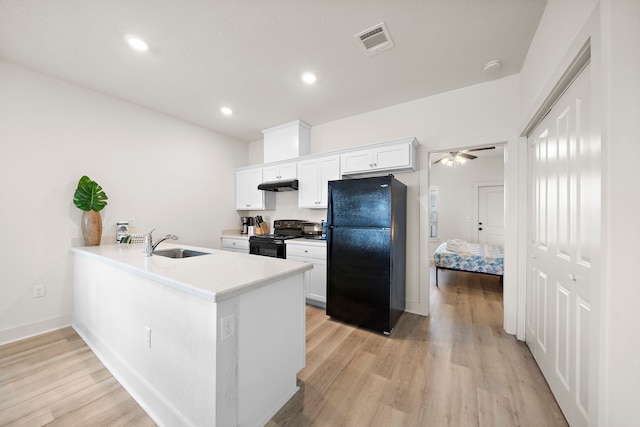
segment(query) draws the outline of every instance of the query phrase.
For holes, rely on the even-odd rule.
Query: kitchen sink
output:
[[[157,255],[176,259],[181,258],[185,258],[206,255],[210,254],[210,253],[193,250],[189,249],[181,248],[173,248],[171,249],[157,250],[153,252],[153,255]]]

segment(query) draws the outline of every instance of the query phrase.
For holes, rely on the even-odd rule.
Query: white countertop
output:
[[[230,238],[248,240],[249,238],[248,234],[241,234],[240,230],[232,229],[223,229],[221,235],[222,238]]]
[[[297,239],[293,239],[285,240],[285,244],[304,245],[308,245],[326,247],[326,240],[317,239],[299,238],[295,238]]]
[[[72,247],[71,251],[79,255],[90,257],[132,273],[215,302],[230,298],[313,268],[311,264],[307,263],[254,255],[163,242],[157,250],[180,247],[209,253],[211,254],[180,259],[176,259],[155,255],[151,257],[145,257],[143,244],[104,244],[92,247]]]

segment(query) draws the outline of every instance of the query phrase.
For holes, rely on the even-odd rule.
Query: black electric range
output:
[[[280,258],[286,258],[286,247],[285,240],[303,237],[303,224],[308,221],[300,220],[274,220],[273,234],[254,235],[249,238],[249,250],[250,254]]]

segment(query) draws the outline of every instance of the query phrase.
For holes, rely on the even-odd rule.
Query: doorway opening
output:
[[[429,153],[429,249],[430,265],[434,265],[434,254],[444,243],[453,244],[460,241],[463,247],[491,245],[500,253],[504,253],[505,231],[505,143],[472,147],[465,147]],[[462,276],[455,274],[448,274],[453,278]]]
[[[463,240],[468,242],[479,243],[479,238],[488,239],[480,234],[480,222],[487,223],[486,214],[490,216],[491,227],[502,224],[502,235],[504,235],[504,143],[471,148],[453,149],[449,151],[439,151],[430,153],[429,182],[429,203],[430,207],[429,220],[436,227],[430,227],[430,243],[434,244],[451,239]],[[501,242],[488,242],[504,244],[504,236]],[[491,240],[501,239],[492,236]],[[430,245],[430,250],[436,248]]]

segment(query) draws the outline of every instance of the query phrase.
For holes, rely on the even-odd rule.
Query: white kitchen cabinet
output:
[[[263,182],[263,167],[257,168],[236,170],[236,210],[262,210],[275,209],[275,193],[262,191],[257,189],[258,185]]]
[[[366,174],[378,172],[408,172],[416,170],[416,162],[417,142],[414,137],[402,140],[379,144],[361,149],[348,151],[341,154],[341,171],[342,175],[351,175]]]
[[[299,181],[298,196],[298,204],[299,208],[310,208],[312,209],[327,208],[328,181],[340,179],[340,157],[337,155],[328,156],[310,159],[298,162],[298,177]]]
[[[284,180],[297,179],[297,162],[289,162],[291,163],[276,164],[263,167],[263,178],[264,182],[271,182]]]
[[[228,251],[240,253],[249,253],[249,242],[248,237],[223,236],[221,239],[222,243],[222,249]]]
[[[305,290],[307,303],[318,306],[326,307],[326,284],[327,280],[326,271],[326,241],[296,239],[286,241],[286,258],[290,260],[312,263],[314,267],[309,273],[309,281]]]
[[[264,130],[263,129],[264,163],[269,163],[289,160],[310,154],[310,135],[311,125],[300,120],[290,122]]]

